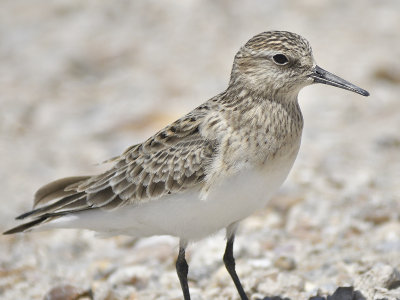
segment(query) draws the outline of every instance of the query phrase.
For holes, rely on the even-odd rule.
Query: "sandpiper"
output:
[[[118,157],[112,159],[113,165],[109,170],[99,175],[62,178],[46,185],[35,192],[34,209],[16,218],[31,220],[8,231],[3,234],[55,228],[79,228],[90,229],[110,235],[122,234],[137,237],[145,237],[155,235],[171,235],[180,238],[179,254],[176,263],[176,268],[185,300],[190,299],[187,277],[188,267],[185,257],[185,250],[189,241],[199,240],[225,227],[227,242],[223,260],[242,300],[248,298],[236,273],[233,246],[236,230],[239,222],[268,203],[268,199],[281,185],[286,178],[295,160],[300,146],[303,124],[303,120],[297,97],[303,87],[316,83],[327,84],[368,96],[368,92],[316,66],[309,43],[299,35],[284,31],[269,31],[254,36],[236,53],[228,86],[226,90],[207,101],[141,143],[130,147]]]

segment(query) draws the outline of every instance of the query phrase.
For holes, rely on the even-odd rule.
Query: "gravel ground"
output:
[[[353,286],[367,299],[400,299],[400,98],[400,2],[396,0],[372,1],[311,1],[208,1],[192,0],[84,1],[80,0],[38,1],[2,0],[0,6],[0,135],[0,175],[2,186],[0,231],[16,224],[13,217],[31,208],[32,195],[39,186],[59,177],[99,172],[106,167],[95,164],[120,153],[131,144],[139,142],[158,129],[224,89],[227,83],[233,57],[238,48],[252,36],[265,30],[278,29],[294,31],[310,39],[318,65],[368,90],[372,95],[368,98],[326,86],[307,87],[300,93],[300,103],[306,120],[303,141],[299,156],[287,181],[268,207],[242,222],[235,248],[238,273],[252,300],[274,295],[293,299],[307,299],[312,296],[333,294],[338,286]],[[157,237],[139,240],[126,237],[98,239],[89,231],[57,230],[48,232],[0,237],[0,299],[7,299],[127,299],[181,299],[181,291],[174,267],[178,240],[170,237]],[[190,284],[193,299],[237,299],[237,293],[221,261],[224,248],[223,233],[189,246]]]

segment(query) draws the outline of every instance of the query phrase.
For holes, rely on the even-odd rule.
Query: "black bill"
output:
[[[361,95],[365,96],[369,96],[369,92],[356,86],[345,80],[323,69],[318,66],[314,67],[314,72],[309,76],[313,78],[315,83],[320,83],[329,85],[333,86],[352,91]]]

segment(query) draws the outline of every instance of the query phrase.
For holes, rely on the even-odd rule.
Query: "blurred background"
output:
[[[97,163],[119,154],[130,145],[143,141],[146,137],[226,88],[233,58],[237,50],[253,35],[269,30],[288,30],[302,35],[310,41],[316,61],[320,66],[369,91],[371,96],[367,98],[342,90],[320,85],[305,88],[298,96],[305,120],[302,147],[291,174],[279,193],[267,208],[244,221],[236,242],[237,269],[245,288],[254,299],[270,295],[279,295],[297,299],[333,292],[337,286],[352,285],[370,299],[400,299],[400,255],[400,2],[396,0],[370,1],[361,0],[247,1],[180,0],[94,1],[69,0],[49,1],[27,1],[1,0],[0,7],[0,165],[1,190],[0,231],[16,225],[15,216],[31,208],[33,195],[37,188],[51,180],[64,176],[94,174],[107,168]],[[58,230],[49,232],[0,237],[0,299],[54,299],[58,295],[78,298],[88,290],[98,299],[180,299],[181,291],[174,267],[178,240],[167,237],[140,240],[124,237],[98,239],[88,231]],[[236,291],[222,263],[224,245],[223,232],[189,247],[190,283],[193,299],[237,299]]]

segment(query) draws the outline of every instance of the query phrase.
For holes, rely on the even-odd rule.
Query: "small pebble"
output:
[[[293,258],[285,256],[281,256],[274,261],[274,266],[282,270],[289,271],[293,270],[296,268],[296,264]]]
[[[327,299],[330,300],[353,300],[353,296],[354,288],[352,287],[338,287],[332,296],[328,296]]]
[[[53,288],[44,296],[44,300],[68,300],[89,299],[93,299],[92,291],[90,290],[84,290],[80,288],[74,286],[72,285],[67,284],[63,285],[59,285]]]

